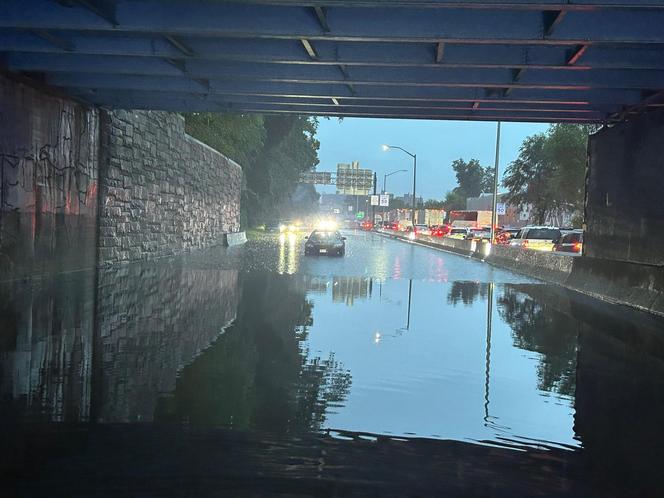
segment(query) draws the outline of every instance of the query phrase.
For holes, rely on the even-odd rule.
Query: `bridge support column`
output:
[[[636,306],[640,308],[664,314],[664,112],[651,112],[601,130],[590,138],[585,209],[586,230],[584,244],[585,258],[576,259],[571,279],[574,286],[605,297],[611,300]]]

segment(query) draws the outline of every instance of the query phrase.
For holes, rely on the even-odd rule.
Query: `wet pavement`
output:
[[[160,496],[167,495],[264,496],[660,496],[660,465],[664,452],[664,320],[603,303],[470,259],[361,232],[348,232],[346,257],[304,257],[302,235],[260,234],[243,247],[220,248],[171,260],[96,271],[92,269],[0,282],[0,420],[6,447],[0,456],[2,467],[12,478],[7,490],[21,496]]]

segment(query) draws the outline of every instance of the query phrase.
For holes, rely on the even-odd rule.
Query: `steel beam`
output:
[[[235,60],[253,62],[323,65],[421,67],[516,68],[554,68],[564,70],[581,70],[593,68],[664,69],[664,60],[658,47],[611,47],[599,45],[589,46],[583,58],[583,62],[568,67],[569,46],[497,45],[489,47],[475,44],[445,44],[443,63],[435,62],[439,53],[438,44],[418,43],[403,44],[318,41],[316,45],[317,60],[313,60],[303,51],[301,42],[294,40],[255,40],[191,37],[177,39],[194,53],[190,58],[213,61],[218,60]],[[167,58],[183,57],[183,52],[161,36],[143,35],[86,34],[66,32],[66,40],[72,52],[84,55],[112,55]],[[67,53],[70,51],[47,42],[27,31],[0,31],[0,46],[7,52],[40,53]]]
[[[129,0],[117,3],[115,11],[116,27],[85,8],[66,7],[48,0],[5,0],[0,6],[0,28],[125,32],[260,38],[309,39],[329,39],[353,41],[426,41],[432,43],[470,41],[490,44],[504,42],[509,43],[558,44],[563,43],[574,45],[599,42],[623,43],[664,43],[664,9],[597,9],[568,11],[564,23],[549,37],[542,37],[543,21],[541,11],[525,9],[478,9],[458,7],[449,9],[341,7],[327,9],[326,18],[333,31],[325,32],[305,7],[239,3],[190,3],[183,0],[168,2]]]
[[[182,62],[176,67],[191,78],[216,79],[235,79],[291,83],[350,84],[354,87],[362,85],[392,85],[407,86],[505,88],[577,89],[611,88],[630,89],[653,89],[664,88],[664,70],[625,70],[613,69],[584,71],[530,70],[526,71],[505,69],[416,68],[410,71],[405,71],[392,67],[375,68],[356,66],[352,67],[312,66],[277,64],[254,64],[242,62],[227,62],[223,64],[214,64],[195,59]],[[102,74],[128,74],[152,76],[175,75],[172,66],[156,59],[149,59],[126,57],[112,57],[98,58],[73,54],[53,55],[11,53],[7,59],[7,66],[11,71],[42,72],[68,72]]]
[[[642,100],[642,92],[625,90],[565,91],[552,91],[532,89],[515,89],[506,99],[497,94],[492,94],[478,88],[442,88],[420,87],[408,88],[401,86],[358,86],[354,96],[344,84],[330,85],[236,81],[238,80],[209,80],[209,93],[301,98],[341,98],[401,100],[428,102],[509,102],[581,105],[634,105]],[[191,80],[180,77],[166,77],[62,73],[47,76],[47,82],[53,86],[87,89],[102,89],[162,91],[169,86],[181,91],[200,91],[201,86]]]

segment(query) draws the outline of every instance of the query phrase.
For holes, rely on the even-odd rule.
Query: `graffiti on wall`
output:
[[[87,110],[73,104],[57,101],[56,106],[52,101],[32,114],[26,126],[16,126],[11,140],[5,140],[0,149],[0,265],[13,267],[25,260],[47,255],[61,249],[65,245],[75,244],[81,237],[80,229],[92,233],[96,219],[98,179],[98,117],[96,112]]]

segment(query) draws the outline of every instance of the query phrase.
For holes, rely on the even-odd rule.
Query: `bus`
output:
[[[454,211],[451,211],[449,215],[449,224],[453,227],[458,227],[479,228],[485,226],[491,226],[492,220],[492,211],[464,210],[458,210]]]

